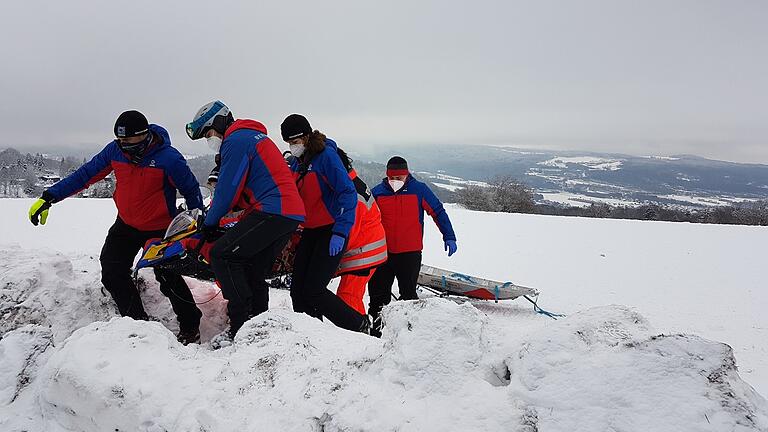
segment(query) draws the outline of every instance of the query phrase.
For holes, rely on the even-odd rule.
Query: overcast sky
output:
[[[206,149],[205,142],[189,142],[183,128],[200,106],[213,99],[222,99],[238,117],[262,120],[278,144],[280,120],[292,112],[303,113],[318,128],[351,150],[402,144],[504,144],[513,146],[663,155],[686,153],[734,161],[768,163],[768,1],[508,1],[241,1],[66,1],[42,2],[7,1],[0,8],[0,131],[0,147],[63,149],[101,146],[112,139],[113,122],[122,110],[137,109],[169,130],[176,146],[187,152]]]

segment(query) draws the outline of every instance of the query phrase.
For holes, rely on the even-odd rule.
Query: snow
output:
[[[431,183],[435,185],[435,186],[454,192],[463,188],[462,186],[458,186],[449,184],[434,182]]]
[[[676,161],[682,159],[678,157],[661,156],[655,155],[648,155],[650,156],[645,156],[646,158],[653,159],[671,161]]]
[[[438,180],[444,185],[450,185],[457,186],[459,188],[471,185],[485,187],[489,186],[488,183],[479,181],[470,180],[466,180],[459,177],[449,175],[442,173],[433,173],[424,171],[420,171],[415,174],[425,177],[431,181]]]
[[[761,309],[767,300],[762,279],[762,248],[768,236],[760,227],[702,225],[473,212],[446,205],[459,239],[459,253],[445,257],[439,233],[428,220],[425,230],[425,263],[487,278],[512,281],[541,290],[540,306],[569,315],[557,321],[533,313],[528,302],[455,302],[437,298],[395,303],[385,310],[386,327],[381,341],[291,312],[288,292],[273,289],[269,311],[247,322],[232,345],[212,351],[207,344],[183,346],[175,342],[173,314],[150,272],[142,273],[142,299],[157,322],[140,322],[117,317],[110,300],[100,293],[98,251],[116,212],[110,200],[72,199],[54,205],[46,226],[34,227],[24,218],[32,199],[0,200],[0,332],[0,431],[92,431],[379,430],[644,431],[768,430],[768,403],[759,393],[768,394],[767,318]],[[204,305],[203,340],[225,327],[223,302],[211,284],[188,280],[198,302],[213,299]]]
[[[566,169],[569,164],[573,164],[582,165],[591,170],[602,170],[615,171],[620,169],[623,163],[623,160],[583,156],[585,157],[557,157],[538,163],[538,165]]]
[[[630,201],[621,199],[604,197],[598,197],[573,193],[565,192],[540,192],[545,202],[546,201],[563,204],[575,207],[588,207],[593,204],[607,204],[617,206],[636,206],[641,205],[634,201]]]
[[[685,195],[670,194],[666,195],[660,195],[659,198],[672,200],[704,206],[730,206],[739,203],[754,201],[759,200],[755,198],[727,197],[713,196],[699,196]]]

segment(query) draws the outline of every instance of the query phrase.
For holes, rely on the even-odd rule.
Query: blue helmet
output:
[[[186,124],[186,131],[191,140],[196,140],[201,138],[206,134],[209,129],[213,129],[223,135],[227,127],[232,123],[233,119],[232,113],[229,109],[223,102],[216,100],[205,105],[198,110],[192,122]]]

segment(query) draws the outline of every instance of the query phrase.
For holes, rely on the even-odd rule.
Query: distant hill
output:
[[[671,157],[651,156],[646,157],[607,153],[528,150],[497,146],[419,146],[362,154],[358,157],[384,162],[396,152],[407,159],[412,170],[430,173],[434,176],[452,176],[462,180],[485,181],[497,175],[511,175],[532,187],[541,200],[586,205],[590,202],[605,202],[633,204],[647,202],[672,205],[697,206],[727,205],[735,202],[768,198],[768,165],[744,164],[711,160],[695,156],[685,155]],[[460,186],[462,182],[458,180],[447,185]]]

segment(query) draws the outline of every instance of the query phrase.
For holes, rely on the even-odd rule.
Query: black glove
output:
[[[218,226],[212,225],[202,225],[201,231],[203,238],[203,242],[214,242],[223,235],[221,231],[220,231]]]

